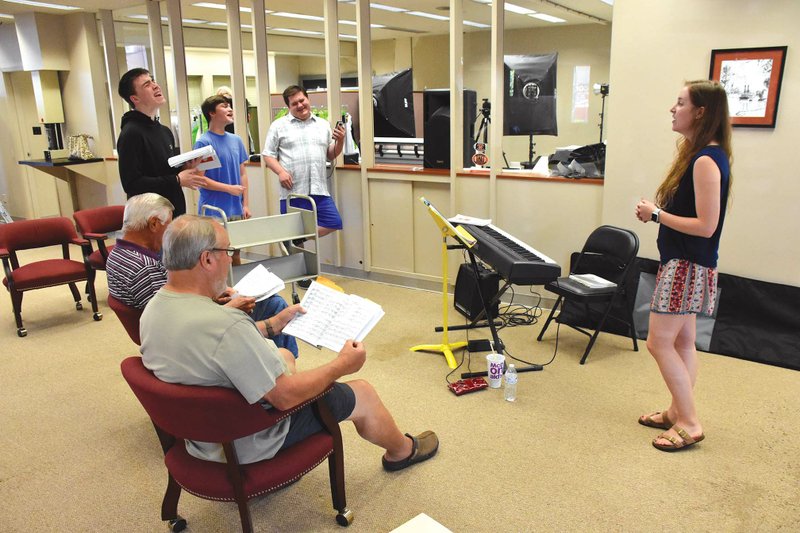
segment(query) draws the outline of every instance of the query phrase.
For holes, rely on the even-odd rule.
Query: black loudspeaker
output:
[[[478,279],[470,263],[464,263],[460,265],[457,277],[454,294],[454,306],[456,310],[470,320],[474,320],[484,309],[484,303],[481,299],[481,293],[487,304],[495,297],[499,290],[500,275],[478,264]],[[499,302],[495,302],[489,310],[492,318],[496,318],[499,310]],[[480,283],[480,294],[477,288]]]
[[[451,168],[450,155],[450,92],[447,88],[423,91],[423,102],[424,168]],[[477,99],[476,92],[472,90],[464,90],[463,101],[463,160],[460,164],[465,168],[472,166],[471,160],[474,142],[474,132],[477,109]]]

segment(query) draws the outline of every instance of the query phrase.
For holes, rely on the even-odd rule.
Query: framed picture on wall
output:
[[[737,127],[752,127],[775,128],[779,98],[787,50],[787,46],[771,47],[712,50],[709,79],[719,81],[727,92],[732,126]]]

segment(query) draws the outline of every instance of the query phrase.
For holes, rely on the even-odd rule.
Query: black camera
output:
[[[491,110],[491,105],[488,99],[484,98],[483,100],[482,98],[482,105],[480,111],[483,116],[487,118],[490,118]]]

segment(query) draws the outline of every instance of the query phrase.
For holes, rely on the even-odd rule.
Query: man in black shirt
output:
[[[119,172],[123,188],[129,198],[142,193],[151,192],[156,193],[168,199],[174,206],[174,216],[178,217],[186,212],[186,205],[182,187],[197,189],[205,184],[206,178],[194,168],[200,162],[196,160],[188,162],[181,171],[169,166],[168,158],[176,154],[174,138],[170,129],[159,123],[155,116],[159,108],[165,101],[160,87],[146,69],[135,68],[123,75],[119,83],[118,93],[133,109],[122,116],[121,131],[117,144]]]

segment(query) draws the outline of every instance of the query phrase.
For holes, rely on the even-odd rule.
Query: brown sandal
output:
[[[667,417],[667,410],[664,411],[656,412],[649,415],[643,415],[638,419],[638,423],[644,426],[661,429],[669,429],[675,424]],[[653,416],[661,415],[663,421],[658,422],[653,419]]]
[[[704,434],[702,433],[697,437],[692,437],[682,428],[678,426],[673,426],[673,428],[681,439],[679,439],[665,433],[658,436],[652,443],[654,447],[662,451],[671,452],[687,448],[701,441],[705,438]],[[667,445],[658,443],[657,439],[664,439],[669,441],[672,443]]]

